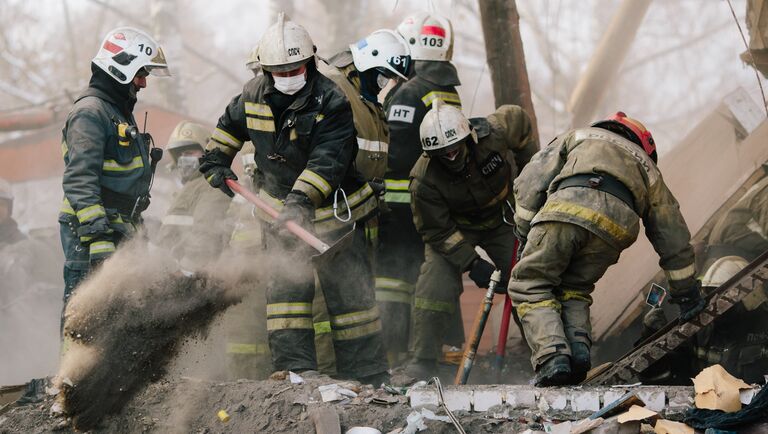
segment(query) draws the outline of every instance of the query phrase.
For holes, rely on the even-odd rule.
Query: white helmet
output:
[[[381,68],[383,72],[390,71],[384,75],[395,75],[407,80],[407,74],[410,61],[410,54],[408,46],[404,40],[398,34],[391,30],[382,29],[373,32],[370,35],[354,44],[350,44],[351,51],[356,69],[361,72],[367,71],[372,68]]]
[[[209,140],[211,135],[210,129],[200,124],[188,121],[181,121],[174,129],[169,138],[166,148],[175,163],[183,151],[190,149],[198,149],[203,151]]]
[[[248,58],[246,62],[246,68],[252,71],[256,74],[261,68],[259,60],[259,45],[257,44],[250,52]]]
[[[472,128],[468,120],[459,109],[451,105],[444,103],[441,99],[437,99],[432,103],[432,108],[425,116],[420,126],[420,136],[423,150],[430,156],[435,156],[444,154],[451,150],[453,145],[461,143],[463,139],[471,135],[473,140],[477,142],[476,133]]]
[[[301,26],[289,19],[283,11],[278,14],[277,22],[268,28],[257,45],[258,52],[257,59],[262,68],[266,71],[282,72],[294,70],[307,62],[314,57],[315,47],[309,33]]]
[[[735,275],[749,264],[747,260],[738,256],[726,256],[714,262],[707,270],[701,280],[702,287],[718,287]]]
[[[451,61],[453,52],[453,35],[451,22],[446,18],[424,12],[420,12],[405,18],[397,28],[398,33],[403,37],[410,47],[411,59],[416,60],[439,61]]]
[[[121,27],[110,31],[104,39],[97,54],[91,61],[120,83],[126,84],[132,81],[138,71],[143,68],[152,75],[161,76],[170,76],[168,65],[161,46],[151,37],[143,31],[129,27]]]

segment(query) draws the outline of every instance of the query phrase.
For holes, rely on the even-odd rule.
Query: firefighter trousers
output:
[[[381,323],[375,301],[373,278],[366,242],[364,225],[358,225],[354,232],[353,240],[350,246],[317,272],[328,310],[338,375],[342,377],[359,379],[386,372],[387,367],[381,333]],[[273,267],[267,286],[267,331],[273,366],[277,370],[317,370],[312,306],[315,290],[315,280],[310,256],[315,252],[296,240],[286,240],[269,231],[267,237],[267,246],[271,255],[283,255],[283,266]],[[341,237],[342,233],[322,237],[331,244]]]
[[[461,270],[428,245],[425,245],[425,259],[417,282],[414,303],[414,357],[418,359],[428,359],[435,360],[439,358],[442,344],[445,340],[445,335],[459,306],[459,298],[463,290]],[[482,247],[496,266],[500,268],[503,276],[508,276],[514,252],[515,237],[512,226],[503,224],[494,229],[478,231],[462,230],[463,237],[473,245]]]
[[[508,288],[532,353],[531,363],[535,369],[556,354],[571,355],[570,345],[578,341],[592,347],[589,307],[592,302],[591,294],[597,281],[601,278],[609,266],[617,262],[621,251],[613,247],[591,232],[580,226],[563,222],[541,222],[532,226],[520,261],[513,271]]]

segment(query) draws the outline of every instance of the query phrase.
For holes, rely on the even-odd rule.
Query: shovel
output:
[[[334,260],[339,254],[347,249],[351,245],[353,238],[354,229],[351,230],[342,237],[333,245],[329,245],[310,232],[293,221],[286,221],[285,228],[297,237],[315,249],[319,253],[311,257],[316,268],[320,268],[324,265]],[[265,201],[255,194],[233,180],[227,178],[226,183],[229,188],[240,195],[274,219],[278,218],[279,212],[273,208]]]

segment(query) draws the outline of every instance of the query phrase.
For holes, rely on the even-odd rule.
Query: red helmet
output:
[[[657,156],[655,143],[651,133],[641,122],[635,119],[627,117],[624,112],[619,111],[607,119],[599,121],[591,125],[593,127],[603,128],[621,135],[641,146],[647,154],[651,157],[654,162],[657,162]]]

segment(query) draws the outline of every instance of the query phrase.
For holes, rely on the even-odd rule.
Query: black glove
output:
[[[478,257],[472,263],[469,270],[469,276],[479,288],[488,288],[489,286],[491,275],[496,270],[495,266],[482,258]]]
[[[303,228],[310,230],[315,207],[311,200],[303,193],[297,191],[293,191],[286,196],[285,205],[275,221],[274,225],[279,230],[278,235],[282,237],[288,237],[288,231],[284,229],[286,221],[293,221]]]
[[[230,168],[232,163],[233,158],[226,155],[219,148],[204,152],[206,153],[199,159],[200,164],[199,171],[204,174],[204,177],[211,186],[219,189],[229,196],[234,198],[234,193],[226,184],[225,179],[237,180],[238,178]]]
[[[685,322],[693,318],[705,308],[707,304],[707,301],[701,297],[701,291],[700,293],[701,283],[699,280],[695,280],[695,285],[684,291],[680,292],[673,296],[671,298],[670,302],[678,305],[680,312],[680,318],[681,322]]]

